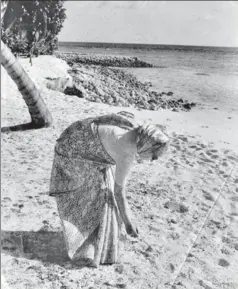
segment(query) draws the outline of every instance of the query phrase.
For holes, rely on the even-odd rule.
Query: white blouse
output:
[[[124,186],[135,156],[136,152],[136,135],[134,130],[128,131],[119,127],[114,126],[110,125],[100,125],[98,130],[101,141],[105,149],[115,162],[116,164],[115,182],[120,186]]]

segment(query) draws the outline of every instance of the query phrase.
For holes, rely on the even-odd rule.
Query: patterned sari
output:
[[[76,255],[81,255],[87,248],[86,244],[93,244],[94,248],[94,262],[96,266],[100,264],[111,264],[117,262],[118,256],[118,248],[120,229],[122,223],[114,195],[114,170],[115,162],[106,151],[101,142],[98,132],[98,126],[104,124],[117,126],[129,130],[134,127],[133,121],[126,116],[126,114],[121,113],[103,116],[96,118],[89,118],[74,123],[65,130],[57,141],[55,148],[55,152],[51,176],[50,189],[50,196],[55,196],[69,257],[72,258]]]

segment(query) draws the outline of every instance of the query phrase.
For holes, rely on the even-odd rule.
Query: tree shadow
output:
[[[1,231],[1,243],[2,253],[8,254],[15,257],[26,258],[26,259],[35,260],[57,264],[64,267],[65,264],[69,264],[70,260],[68,256],[62,232],[40,231],[35,232],[29,231]]]
[[[36,129],[45,128],[49,126],[48,124],[41,124],[43,123],[38,124],[31,122],[27,123],[26,123],[18,125],[3,127],[1,127],[1,131],[2,133],[7,132],[21,131],[30,130]]]

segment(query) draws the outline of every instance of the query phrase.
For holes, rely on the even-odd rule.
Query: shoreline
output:
[[[122,109],[134,112],[144,119],[146,117],[150,118],[155,122],[162,122],[172,128],[173,131],[179,131],[186,134],[187,133],[194,134],[207,142],[214,143],[221,149],[230,149],[238,153],[238,137],[233,133],[237,130],[236,125],[238,122],[238,116],[235,110],[227,112],[219,109],[215,110],[211,108],[198,105],[194,107],[191,111],[187,111],[167,109],[150,110],[142,108],[134,107],[130,104],[124,107],[122,102],[118,106],[117,103],[109,103],[102,101],[99,98],[97,101],[85,98],[85,100],[90,102],[95,105],[100,104],[104,105],[114,111],[118,111]],[[31,67],[27,58],[19,58],[20,62],[26,67],[26,71],[29,72],[36,84],[39,88],[47,86],[47,78],[52,79],[61,78],[65,84],[66,83],[65,79],[70,76],[68,71],[72,71],[72,68],[63,60],[54,56],[41,56],[33,59],[33,66]],[[101,69],[96,66],[89,66],[81,65],[80,69],[82,73],[82,77],[87,79],[87,75],[92,76],[98,75],[94,70]],[[126,73],[125,75],[132,75],[132,79],[139,88],[139,93],[147,91],[151,88],[151,84],[148,82],[139,81],[134,75]],[[6,72],[3,69],[2,80],[6,80],[10,81],[11,92],[15,93],[14,83],[9,78]],[[88,93],[82,86],[79,89],[80,97],[84,98],[83,93]],[[2,93],[2,107],[8,100]],[[49,72],[44,67],[44,62],[48,62],[49,66]],[[20,96],[18,98],[18,102],[25,106],[25,105]],[[164,97],[174,97],[174,92],[169,96],[164,92]],[[94,88],[88,92],[92,91],[92,97],[95,97]],[[76,97],[74,93],[70,93],[69,97]],[[95,78],[91,78],[88,82],[95,81]],[[101,81],[99,88],[104,84]],[[156,93],[160,96],[163,93]],[[105,70],[114,68],[104,68]],[[114,87],[110,90],[113,91]]]

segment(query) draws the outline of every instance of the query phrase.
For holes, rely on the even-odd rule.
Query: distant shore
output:
[[[141,67],[139,68],[146,67],[153,67],[153,65],[149,63],[145,62],[141,60],[136,57],[114,56],[108,55],[82,54],[73,52],[62,52],[56,51],[55,54],[57,57],[62,59],[66,61],[69,65],[73,65],[75,63],[91,65],[99,65],[107,67],[113,66],[114,67]]]

